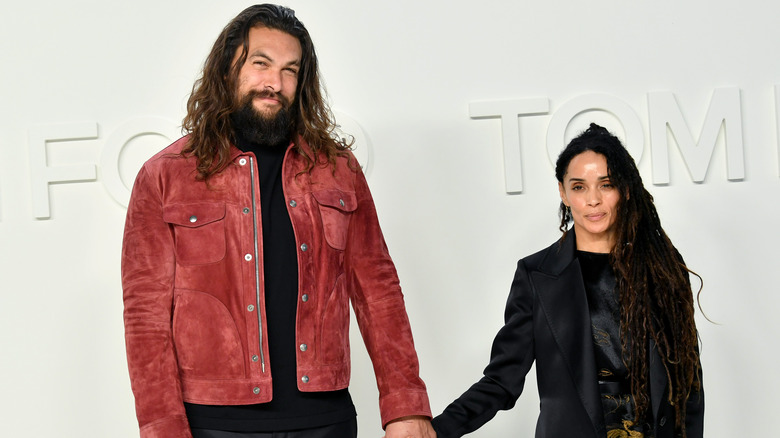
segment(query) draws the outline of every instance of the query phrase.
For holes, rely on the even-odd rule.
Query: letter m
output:
[[[669,173],[669,137],[666,133],[671,133],[680,151],[693,182],[704,182],[714,150],[722,128],[725,135],[727,174],[728,180],[740,180],[745,178],[740,92],[738,88],[714,89],[698,142],[694,139],[673,94],[669,92],[648,92],[648,104],[652,159],[653,184],[668,184],[670,180]]]

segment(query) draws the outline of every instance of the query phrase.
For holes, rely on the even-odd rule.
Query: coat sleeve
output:
[[[419,375],[419,366],[409,322],[396,270],[388,251],[379,225],[375,207],[364,174],[358,169],[354,172],[357,207],[351,217],[345,256],[345,266],[349,292],[357,322],[373,366],[379,391],[379,402],[383,428],[389,421],[405,416],[417,415],[432,417],[426,388]]]
[[[505,310],[505,323],[496,336],[493,342],[490,361],[484,371],[484,376],[444,410],[442,414],[434,418],[433,425],[439,438],[455,438],[474,431],[493,418],[498,411],[512,408],[522,392],[527,374],[535,358],[533,324],[534,297],[527,270],[521,259],[516,271]]]
[[[136,413],[142,438],[192,438],[184,409],[179,373],[172,342],[172,318],[173,284],[175,265],[173,236],[169,227],[163,220],[159,183],[150,174],[145,166],[136,178],[126,218],[121,260],[124,308],[125,339],[131,386],[135,397]]]

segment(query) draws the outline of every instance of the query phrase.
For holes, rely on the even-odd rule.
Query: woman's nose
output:
[[[586,201],[589,206],[595,206],[600,204],[601,202],[601,197],[598,191],[589,191]]]

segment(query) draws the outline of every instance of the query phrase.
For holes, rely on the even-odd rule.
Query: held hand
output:
[[[390,421],[386,426],[384,438],[436,438],[436,434],[429,419],[423,416],[409,416],[400,418]]]

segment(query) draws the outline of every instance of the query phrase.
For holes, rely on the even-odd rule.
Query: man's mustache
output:
[[[245,97],[245,101],[251,101],[257,98],[270,98],[279,100],[285,108],[290,108],[290,101],[286,97],[281,94],[267,89],[259,91],[255,90],[250,91]]]

